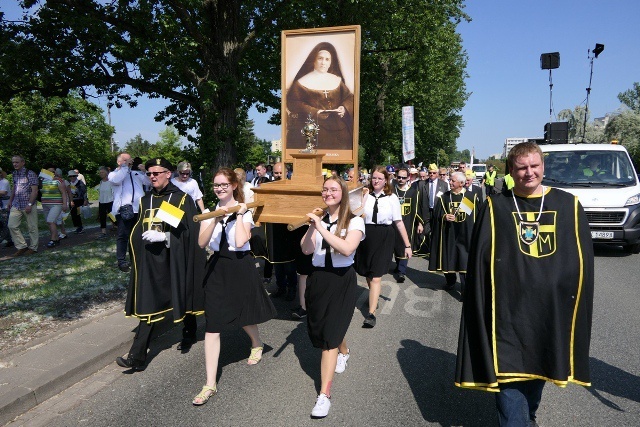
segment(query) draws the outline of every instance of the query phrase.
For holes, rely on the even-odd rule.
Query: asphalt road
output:
[[[127,374],[113,364],[21,417],[10,425],[86,426],[176,426],[180,425],[255,426],[305,426],[309,425],[350,426],[429,425],[452,426],[484,426],[496,424],[493,394],[456,388],[453,382],[461,303],[458,292],[443,292],[444,277],[426,272],[426,260],[412,259],[407,282],[398,285],[390,276],[383,277],[383,292],[377,326],[373,329],[362,329],[362,313],[357,309],[347,336],[351,354],[346,372],[336,376],[332,391],[332,406],[328,418],[314,421],[309,417],[319,385],[319,351],[310,346],[305,323],[289,320],[289,304],[278,299],[279,318],[260,326],[263,339],[268,347],[262,362],[254,367],[245,365],[251,343],[242,331],[223,334],[217,396],[202,407],[192,407],[191,400],[204,383],[203,342],[198,342],[187,355],[175,350],[180,331],[176,328],[152,343],[152,360],[144,373]],[[546,385],[538,415],[540,426],[640,426],[640,336],[638,310],[640,304],[639,255],[628,255],[617,249],[596,247],[596,282],[591,357],[593,388],[570,385],[565,389]],[[366,301],[365,283],[361,280],[362,290],[359,306]]]

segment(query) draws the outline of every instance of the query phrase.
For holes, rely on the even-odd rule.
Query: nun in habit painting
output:
[[[317,149],[328,149],[351,150],[353,142],[353,121],[354,95],[346,86],[335,47],[331,43],[323,42],[315,46],[296,75],[287,93],[288,126],[287,143],[287,148],[306,148],[306,139],[301,132],[309,115],[319,126],[319,133],[317,137]]]

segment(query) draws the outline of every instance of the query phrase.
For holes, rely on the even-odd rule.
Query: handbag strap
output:
[[[131,182],[132,188],[132,194],[131,203],[133,206],[135,191],[135,187],[133,182],[132,173],[130,170],[129,174]]]

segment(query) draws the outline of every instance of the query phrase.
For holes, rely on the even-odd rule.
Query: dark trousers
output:
[[[485,195],[488,196],[494,194],[494,186],[492,186],[485,184]]]
[[[112,208],[113,202],[110,202],[106,203],[99,203],[98,215],[101,229],[105,229],[106,227],[107,221],[106,223],[108,213],[110,212]]]
[[[297,278],[296,267],[295,262],[288,262],[286,263],[278,263],[274,264],[275,275],[278,288],[283,288],[296,289],[297,285]]]
[[[143,362],[146,361],[147,353],[152,333],[156,323],[148,323],[144,321],[140,321],[136,331],[132,345],[129,351],[129,356],[135,359]],[[183,338],[195,338],[197,329],[196,316],[192,314],[187,314],[183,320]]]
[[[133,218],[129,220],[124,220],[119,213],[116,217],[117,228],[116,251],[117,260],[119,265],[123,263],[127,262],[126,256],[129,243],[129,238],[131,231],[137,220],[139,214],[136,214]]]
[[[539,406],[545,381],[536,379],[537,380],[521,381],[500,384],[500,392],[496,394],[496,405],[498,412],[499,427],[526,427],[535,422],[536,416],[536,412]]]
[[[408,263],[408,259],[400,259],[396,258],[396,262],[397,266],[396,268],[398,273],[401,274],[406,275],[406,272]]]
[[[79,228],[83,226],[82,221],[82,217],[81,208],[84,204],[84,200],[82,199],[73,199],[74,207],[72,208],[70,213],[74,227]]]
[[[457,277],[456,278],[456,273],[444,273],[444,276],[446,280],[447,286],[451,286],[455,285]],[[463,293],[464,291],[466,280],[466,273],[458,273],[460,277],[461,289]]]
[[[271,263],[267,260],[265,260],[265,263],[263,273],[263,278],[267,279],[271,279],[273,270],[273,264]]]

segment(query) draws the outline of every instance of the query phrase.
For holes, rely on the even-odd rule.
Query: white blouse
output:
[[[235,247],[235,233],[237,220],[234,220],[225,227],[229,251],[246,251],[250,250],[250,244],[248,240],[241,248]],[[219,251],[222,234],[222,221],[215,225],[209,244],[210,249],[214,251]],[[252,229],[255,225],[251,212],[248,211],[243,214],[243,222],[251,224]],[[225,215],[225,222],[233,214]]]
[[[176,178],[172,178],[171,182],[175,185],[182,191],[190,196],[194,202],[203,198],[203,194],[200,189],[197,181],[191,178],[185,182],[183,182]]]
[[[313,266],[318,267],[325,267],[325,261],[326,249],[322,249],[323,238],[319,231],[316,230],[315,235],[315,247],[312,259]],[[331,247],[331,258],[333,266],[337,268],[342,267],[347,267],[353,264],[354,257],[356,251],[354,250],[348,257],[336,252]],[[353,217],[349,223],[347,231],[343,230],[345,235],[352,230],[360,230],[362,234],[361,242],[365,237],[365,231],[364,220],[360,217]],[[335,234],[337,224],[334,224],[329,231]]]
[[[394,194],[378,198],[378,205],[377,224],[384,225],[390,225],[393,221],[402,220],[400,203],[398,197]],[[375,201],[375,196],[371,193],[367,195],[364,207],[365,219],[365,224],[373,224],[372,218]]]

